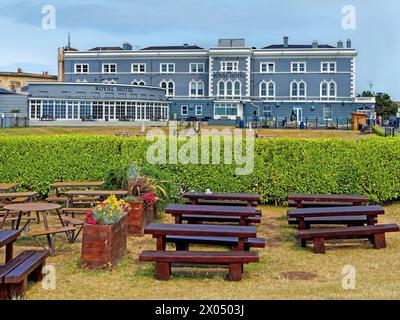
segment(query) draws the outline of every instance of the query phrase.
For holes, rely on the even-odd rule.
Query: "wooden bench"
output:
[[[36,220],[37,220],[37,218],[29,217],[24,217],[19,221],[24,222],[25,222],[24,226],[20,229],[23,230],[27,230],[29,225],[31,221]],[[11,227],[13,230],[16,229],[16,223],[17,223],[19,218],[14,216],[9,216],[8,218],[7,216],[5,223],[10,222],[11,222]],[[0,218],[1,219],[2,219],[1,215]]]
[[[376,249],[386,248],[386,243],[385,232],[399,232],[399,226],[395,224],[384,224],[382,225],[373,225],[353,227],[341,228],[324,229],[308,230],[303,230],[299,231],[298,238],[305,241],[309,240],[313,240],[314,246],[314,253],[321,254],[325,253],[325,239],[347,239],[356,238],[362,236],[372,236],[372,241]]]
[[[253,206],[254,204],[258,204],[259,200],[259,194],[232,193],[214,192],[210,193],[200,192],[185,192],[182,196],[187,199],[193,204],[198,204],[198,201],[202,200],[217,201],[223,200],[226,201],[242,201],[247,203],[247,206]]]
[[[229,275],[228,279],[231,281],[238,281],[242,279],[243,267],[243,263],[259,262],[259,255],[255,252],[232,251],[228,252],[213,251],[207,252],[185,251],[152,251],[146,250],[141,253],[139,257],[139,261],[146,262],[156,262],[156,279],[161,280],[169,280],[171,276],[171,263],[187,263],[229,266]]]
[[[239,239],[235,237],[212,237],[190,236],[178,236],[170,235],[166,237],[166,243],[174,243],[177,251],[189,251],[189,244],[195,244],[214,245],[229,246],[235,250],[238,245]],[[261,238],[250,238],[244,241],[244,250],[248,251],[252,248],[265,248],[265,239]]]
[[[92,196],[94,197],[73,197],[73,203],[76,204],[93,204],[99,201],[100,197],[96,196]],[[52,203],[67,203],[69,199],[67,198],[69,197],[57,196],[53,196],[55,197],[50,197],[46,198],[46,201]]]
[[[77,229],[75,227],[65,226],[66,227],[56,228],[50,228],[47,230],[39,230],[31,231],[27,232],[27,235],[35,238],[42,236],[46,236],[47,238],[48,246],[51,257],[55,255],[55,251],[54,238],[56,234],[66,233],[68,239],[73,238],[74,238],[74,233]]]
[[[318,217],[306,218],[304,219],[305,225],[305,229],[310,229],[311,225],[328,225],[332,224],[342,225],[346,225],[350,227],[353,226],[362,226],[368,223],[367,216],[334,216],[332,217]],[[299,220],[295,218],[288,218],[288,223],[291,225],[299,225]],[[374,221],[377,223],[377,220]]]
[[[342,202],[322,201],[302,201],[300,206],[298,207],[305,208],[324,207],[330,207],[347,206],[351,206],[354,204],[351,202]],[[288,206],[291,207],[296,207],[299,205],[293,200],[289,200],[288,202]]]
[[[297,220],[298,224],[299,230],[305,230],[305,219],[308,218],[334,217],[340,218],[347,217],[352,216],[350,217],[358,216],[367,217],[367,224],[371,225],[375,224],[378,215],[384,214],[384,209],[378,205],[372,206],[356,206],[338,207],[316,208],[304,208],[288,210],[287,217],[288,215],[288,219],[293,218]]]
[[[42,269],[49,254],[48,250],[42,250],[40,251],[24,251],[3,266],[0,266],[0,299],[17,299],[23,296],[27,289],[27,284],[29,280],[37,282],[42,280]]]
[[[248,203],[245,201],[234,201],[214,200],[198,200],[197,203],[199,205],[211,205],[230,206],[247,206]],[[257,202],[250,203],[252,207],[257,207]],[[185,204],[192,204],[192,201],[186,201]]]
[[[69,237],[69,242],[72,243],[76,240],[83,228],[84,222],[83,220],[74,218],[75,217],[63,217],[63,219],[62,219],[65,225],[68,227],[71,225],[73,227],[77,230],[73,235]]]
[[[182,223],[182,216],[185,215],[193,216],[199,221],[202,219],[209,221],[212,219],[215,221],[222,220],[226,222],[238,222],[242,226],[248,225],[249,221],[251,221],[247,219],[257,217],[254,221],[258,221],[261,214],[261,210],[257,210],[253,207],[225,206],[197,205],[171,204],[165,209],[165,213],[173,215],[175,218],[175,222],[178,224]],[[206,216],[214,216],[214,218],[208,217]],[[194,216],[199,216],[198,219]]]
[[[342,206],[344,202],[354,206],[358,206],[365,205],[369,201],[368,197],[356,195],[327,194],[290,194],[288,197],[289,204],[293,202],[298,209],[304,207],[303,204],[307,204],[307,206],[317,207],[324,206]],[[328,203],[333,205],[324,205],[322,203]],[[319,203],[323,205],[318,205],[317,204]]]
[[[197,215],[183,214],[185,215],[181,215],[181,220],[193,224],[207,222],[233,223],[238,224],[240,223],[240,217],[234,216],[223,216],[201,215]],[[249,225],[253,223],[261,223],[261,219],[258,215],[257,217],[251,217],[245,218],[246,223],[244,224]]]
[[[75,217],[75,214],[85,214],[91,210],[93,209],[91,208],[75,208],[70,207],[72,208],[65,208],[61,209],[62,214],[63,212],[66,216],[70,213],[73,218]]]
[[[243,251],[245,250],[245,242],[250,238],[257,238],[256,226],[237,226],[215,225],[182,224],[161,224],[151,223],[146,227],[144,231],[146,234],[150,234],[157,239],[157,250],[166,250],[166,236],[179,236],[202,237],[233,237],[238,238],[238,242],[237,249]]]

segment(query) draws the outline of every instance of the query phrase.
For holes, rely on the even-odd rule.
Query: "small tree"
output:
[[[382,116],[382,118],[388,118],[388,117],[396,114],[398,106],[397,106],[395,102],[392,101],[390,95],[386,93],[377,93],[369,91],[364,91],[361,96],[362,97],[375,97],[376,99],[375,108],[377,116]]]

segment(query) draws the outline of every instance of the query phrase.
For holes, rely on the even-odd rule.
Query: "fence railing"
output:
[[[243,123],[237,123],[237,127],[243,126],[249,128],[250,126],[253,128],[260,128],[283,129],[303,129],[326,130],[353,130],[353,125],[352,118],[348,117],[339,117],[331,119],[317,118],[319,117],[312,118],[306,117],[301,120],[303,121],[292,121],[287,117],[275,117],[271,119],[260,117],[248,117],[243,120]],[[375,125],[375,120],[369,119],[366,125],[370,127]],[[360,129],[358,123],[357,123],[355,128]]]
[[[0,128],[10,128],[21,127],[25,127],[29,126],[29,118],[24,116],[20,116],[17,114],[7,114],[4,113],[0,114]]]

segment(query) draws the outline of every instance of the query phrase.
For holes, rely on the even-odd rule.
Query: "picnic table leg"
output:
[[[192,199],[191,201],[192,205],[196,205],[197,203],[197,199]]]
[[[375,221],[376,217],[371,215],[368,215],[367,220],[367,225],[374,225],[375,223]]]
[[[237,247],[237,251],[245,251],[245,240],[247,240],[243,238],[239,238],[238,244]]]
[[[19,228],[22,217],[23,212],[21,211],[19,211],[18,216],[17,222],[16,223],[15,230],[19,230]]]
[[[55,255],[55,253],[54,238],[50,235],[48,233],[47,238],[48,244],[50,255],[53,256]]]
[[[182,222],[181,215],[175,215],[175,224],[182,224]]]
[[[300,200],[296,200],[296,208],[302,208],[302,201]]]
[[[156,250],[163,251],[167,250],[166,249],[166,247],[165,236],[161,235],[163,236],[157,236],[156,245]]]
[[[304,219],[305,218],[300,218],[298,224],[298,230],[301,231],[299,230],[304,230],[306,229],[306,225]],[[301,247],[306,247],[307,243],[305,239],[301,239],[300,244],[301,242]]]
[[[13,256],[13,242],[10,243],[6,245],[5,264],[6,263],[7,263],[12,260]]]
[[[9,211],[6,211],[6,212],[5,216],[4,216],[2,221],[0,225],[0,231],[3,227],[3,225],[4,225],[9,214]]]
[[[247,224],[246,219],[245,218],[241,216],[240,218],[239,225],[242,226],[246,226]]]

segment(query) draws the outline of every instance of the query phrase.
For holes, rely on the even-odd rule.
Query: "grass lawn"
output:
[[[56,289],[48,291],[42,289],[41,283],[32,285],[27,293],[27,299],[201,299],[400,299],[400,233],[387,233],[388,248],[376,251],[369,242],[362,240],[328,242],[326,255],[315,255],[310,248],[302,249],[296,243],[296,230],[286,224],[286,208],[272,207],[263,207],[263,220],[258,229],[259,237],[266,237],[266,248],[258,251],[260,255],[260,263],[247,264],[242,282],[229,282],[224,279],[227,273],[225,269],[173,269],[172,280],[164,282],[154,280],[154,265],[150,263],[138,263],[138,255],[143,249],[155,249],[155,240],[148,235],[141,237],[129,237],[128,242],[128,254],[113,271],[87,271],[80,269],[80,240],[75,244],[64,243],[57,256],[48,259],[48,263],[56,268]],[[352,290],[344,290],[341,285],[342,279],[341,270],[346,265],[353,265],[356,270],[356,288]],[[400,205],[386,206],[386,214],[379,219],[383,223],[400,223]],[[28,238],[21,238],[15,245],[16,252],[29,248],[39,248],[35,242]],[[172,222],[171,217],[161,217],[162,222]]]
[[[127,132],[134,135],[140,132],[141,127],[111,127],[36,127],[18,128],[0,129],[0,136],[16,136],[39,135],[52,135],[75,134],[111,135],[115,135],[119,131]],[[356,140],[370,137],[371,135],[361,135],[358,131],[334,130],[310,130],[282,129],[257,129],[257,133],[262,137],[277,138],[341,138],[345,139]],[[215,128],[220,130],[234,127],[229,127],[203,126],[204,129],[211,129]],[[162,128],[164,131],[168,130],[167,126]],[[150,130],[152,128],[147,127],[146,130]],[[182,126],[179,130],[183,130]]]

